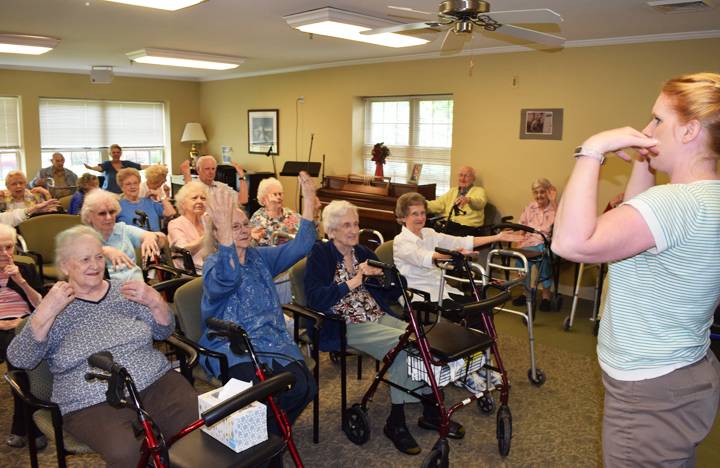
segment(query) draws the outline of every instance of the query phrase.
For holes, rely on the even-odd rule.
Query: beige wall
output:
[[[186,122],[199,121],[199,99],[200,85],[196,82],[120,77],[116,76],[111,84],[97,85],[90,83],[89,74],[76,74],[7,70],[0,70],[0,95],[21,97],[22,129],[27,173],[32,177],[40,167],[39,98],[43,97],[130,100],[163,101],[169,114],[171,152],[175,174],[181,160],[187,158],[190,149],[179,141]],[[116,142],[122,146],[124,142]]]
[[[548,177],[561,191],[572,167],[572,150],[592,133],[603,129],[626,125],[642,128],[649,118],[651,108],[662,80],[681,73],[720,70],[720,39],[602,47],[574,48],[552,53],[532,52],[365,65],[204,83],[200,86],[202,120],[209,137],[208,150],[219,156],[221,145],[233,146],[233,159],[254,170],[272,170],[268,157],[247,154],[247,109],[277,108],[280,112],[280,167],[283,161],[307,158],[310,134],[314,132],[313,160],[319,161],[323,153],[327,155],[326,174],[345,174],[359,167],[359,145],[353,145],[353,112],[360,96],[436,93],[453,93],[455,100],[452,162],[454,171],[463,164],[475,166],[490,197],[503,213],[517,216],[530,197],[530,183],[538,176]],[[563,108],[565,123],[562,141],[522,140],[518,138],[520,109],[534,107]],[[611,160],[603,171],[600,205],[622,189],[627,169],[621,161]],[[512,87],[513,77],[518,77],[519,86]],[[300,95],[306,100],[302,105],[296,101]],[[293,205],[293,196],[285,198]]]

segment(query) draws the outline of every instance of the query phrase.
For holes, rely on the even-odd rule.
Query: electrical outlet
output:
[[[514,88],[518,88],[519,86],[519,77],[517,76],[513,76],[512,79],[512,87]]]
[[[304,96],[299,96],[297,99],[298,102],[300,103],[304,103]]]

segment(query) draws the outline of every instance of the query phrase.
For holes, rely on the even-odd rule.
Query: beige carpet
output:
[[[501,351],[509,371],[511,382],[510,406],[513,417],[513,440],[509,456],[503,459],[498,452],[495,434],[495,418],[482,415],[474,404],[459,410],[455,419],[465,425],[467,432],[466,439],[451,442],[450,462],[452,466],[492,467],[513,466],[591,467],[600,465],[600,438],[601,392],[597,364],[593,358],[563,350],[548,344],[537,344],[538,363],[547,375],[547,382],[539,388],[530,384],[526,376],[529,365],[527,341],[513,336],[501,337]],[[381,467],[418,467],[436,440],[434,433],[419,428],[414,424],[420,412],[419,405],[410,405],[407,411],[409,426],[423,449],[423,454],[413,457],[399,454],[381,432],[389,407],[387,387],[382,386],[370,406],[371,439],[365,446],[354,446],[340,430],[339,393],[339,368],[324,356],[322,361],[321,402],[321,443],[316,445],[311,442],[311,415],[310,406],[295,425],[295,439],[306,466],[313,467]],[[27,450],[8,448],[3,442],[0,446],[0,467],[30,466]],[[370,383],[372,366],[367,365],[364,379],[358,382],[352,374],[349,380],[349,402],[357,402]],[[11,409],[8,386],[4,383],[0,388],[2,411],[0,418],[0,434],[7,434]],[[98,456],[68,456],[69,466],[97,466],[102,464]],[[41,466],[57,466],[52,444],[40,454]],[[451,385],[446,390],[447,400],[460,401],[467,393]],[[286,466],[292,466],[290,459],[286,456]],[[354,369],[354,361],[350,361],[350,367]]]

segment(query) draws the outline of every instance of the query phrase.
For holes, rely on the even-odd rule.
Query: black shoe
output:
[[[525,295],[521,295],[512,300],[512,304],[515,306],[524,306],[526,303],[527,299]]]
[[[450,419],[448,430],[448,437],[455,439],[462,439],[465,435],[465,431],[464,427],[460,424],[451,420]],[[432,419],[421,416],[418,420],[418,426],[424,429],[439,431],[441,423],[439,419],[437,420]]]
[[[547,312],[552,310],[551,303],[552,302],[548,299],[542,299],[540,304],[539,307],[540,311]]]
[[[400,452],[410,455],[416,455],[420,453],[421,449],[408,429],[406,425],[392,426],[386,423],[383,430],[384,434],[389,438]]]

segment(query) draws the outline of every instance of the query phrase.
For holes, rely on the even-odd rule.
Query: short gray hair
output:
[[[184,185],[178,192],[175,197],[176,205],[178,211],[180,215],[184,215],[184,203],[186,198],[193,192],[199,190],[208,197],[208,189],[207,185],[197,180],[193,180]]]
[[[546,178],[537,178],[532,184],[530,189],[534,190],[541,187],[545,189],[545,190],[549,190],[553,188],[553,186],[551,182]]]
[[[427,201],[424,196],[416,192],[408,192],[399,197],[396,202],[395,215],[399,224],[403,224],[402,220],[408,216],[411,206],[422,205],[427,211]]]
[[[118,215],[121,209],[121,208],[116,195],[105,190],[97,189],[86,194],[80,214],[82,223],[87,225],[91,224],[91,214],[95,211],[97,206],[103,203],[108,203],[112,205],[115,210],[116,208]]]
[[[330,239],[331,237],[331,233],[338,229],[340,223],[340,219],[350,213],[351,213],[358,217],[358,210],[356,206],[349,202],[344,200],[332,200],[322,211],[322,221],[323,229]]]
[[[81,242],[83,237],[90,237],[98,241],[101,246],[103,242],[101,236],[96,230],[91,227],[83,225],[78,225],[60,232],[55,239],[55,264],[59,274],[63,280],[65,276],[60,267],[62,264],[67,262],[72,255],[72,252],[76,245]]]
[[[211,161],[217,165],[217,162],[214,156],[210,155],[205,155],[203,156],[202,156],[196,160],[196,166],[199,170],[202,165],[203,165],[205,161]]]
[[[279,185],[282,189],[283,187],[280,181],[274,177],[269,177],[260,181],[257,191],[257,199],[260,205],[264,206],[265,204],[263,200],[274,185]]]
[[[12,238],[13,243],[17,243],[17,231],[12,227],[6,224],[4,224],[0,223],[0,236],[4,235]]]

